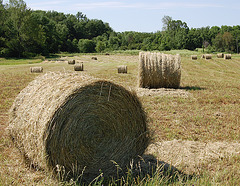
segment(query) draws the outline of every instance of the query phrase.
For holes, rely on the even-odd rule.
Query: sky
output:
[[[28,7],[34,10],[54,10],[59,12],[68,13],[76,15],[77,12],[81,12],[86,15],[90,19],[99,19],[105,22],[109,23],[110,27],[112,27],[114,31],[119,32],[129,31],[144,32],[154,32],[161,31],[163,26],[162,23],[162,19],[165,15],[171,17],[175,20],[181,20],[182,22],[186,22],[189,28],[199,28],[209,26],[218,26],[227,25],[229,26],[240,25],[239,13],[240,13],[240,0],[164,0],[89,0],[24,0]],[[5,3],[8,1],[2,1]]]

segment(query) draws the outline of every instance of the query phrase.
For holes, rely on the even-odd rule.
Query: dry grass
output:
[[[240,89],[239,85],[240,63],[240,59],[239,55],[232,55],[232,60],[226,60],[215,58],[208,61],[201,59],[192,61],[189,54],[181,58],[182,70],[182,80],[180,86],[179,92],[165,90],[145,93],[140,98],[149,117],[149,128],[155,132],[154,138],[155,144],[161,145],[162,152],[170,152],[172,156],[164,156],[164,154],[160,154],[152,148],[151,154],[167,163],[172,164],[177,168],[186,172],[190,172],[199,175],[185,181],[176,181],[173,185],[180,185],[184,184],[189,185],[237,185],[240,181],[240,165],[239,161],[240,157],[238,149],[240,138],[240,110],[239,105]],[[43,171],[37,171],[30,169],[23,164],[18,153],[4,132],[8,121],[8,110],[19,91],[27,85],[37,74],[30,74],[29,69],[30,65],[20,65],[16,66],[0,66],[0,128],[0,184],[5,185],[55,185],[59,184],[56,180],[52,179],[50,174]],[[88,73],[95,77],[109,79],[122,85],[125,87],[136,88],[138,69],[137,71],[138,56],[118,55],[97,55],[99,61],[93,61],[89,55],[75,57],[76,60],[81,59],[85,65],[85,71],[80,73]],[[62,71],[73,70],[71,66],[64,62],[55,63],[50,62],[41,64],[46,71]],[[116,67],[123,64],[128,66],[128,73],[123,76],[116,73]],[[146,179],[150,185],[161,183],[162,177],[153,177],[153,179]],[[182,162],[178,163],[178,157],[183,157]],[[196,157],[196,162],[192,161],[191,157]],[[177,147],[183,150],[176,150]]]

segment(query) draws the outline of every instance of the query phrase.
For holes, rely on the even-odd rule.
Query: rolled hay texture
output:
[[[19,93],[10,110],[10,121],[8,129],[10,135],[14,143],[29,163],[34,166],[46,170],[50,170],[57,174],[59,170],[64,170],[65,176],[68,175],[68,179],[72,176],[76,178],[83,173],[83,178],[89,181],[99,175],[99,169],[107,176],[116,174],[116,167],[112,160],[116,162],[123,169],[132,159],[135,159],[138,155],[142,155],[149,143],[149,137],[146,122],[146,116],[141,104],[135,93],[127,90],[123,87],[108,81],[95,79],[89,76],[83,76],[76,73],[67,73],[63,74],[50,72],[38,77]]]
[[[42,73],[43,71],[43,67],[30,67],[30,72],[33,73]]]
[[[83,71],[84,69],[83,63],[79,63],[74,65],[74,70],[77,71]]]
[[[73,65],[75,64],[75,60],[70,60],[72,61],[68,61],[68,64]]]
[[[169,55],[160,53],[140,52],[139,55],[139,66],[138,83],[140,88],[179,88],[180,84],[181,76],[181,60],[180,55]]]
[[[205,58],[206,60],[211,59],[212,59],[212,55],[210,54],[205,54]]]
[[[224,59],[231,59],[231,54],[225,54],[224,57]]]
[[[120,65],[122,66],[118,66],[118,73],[127,73],[127,66],[125,65]]]
[[[222,53],[218,53],[217,56],[217,58],[223,58],[224,56],[224,54]]]
[[[191,60],[197,60],[197,55],[191,55]]]

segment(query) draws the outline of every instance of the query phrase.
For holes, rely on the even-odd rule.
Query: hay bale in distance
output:
[[[84,69],[83,63],[78,63],[74,65],[74,70],[77,71],[83,71]]]
[[[127,66],[125,65],[120,65],[122,66],[118,66],[118,73],[127,73]]]
[[[68,61],[68,64],[73,65],[75,64],[75,60],[72,60]]]
[[[224,54],[222,53],[218,53],[217,56],[217,58],[223,58],[224,56]]]
[[[227,59],[231,59],[231,54],[224,54],[224,59],[226,60]]]
[[[191,60],[197,60],[197,55],[191,55]]]
[[[212,55],[210,54],[205,54],[205,58],[206,60],[211,59],[212,59]]]
[[[140,88],[179,88],[180,84],[181,74],[181,60],[180,55],[168,55],[159,53],[141,52],[139,54],[139,66],[138,83]]]
[[[94,60],[97,60],[97,57],[93,57],[90,59]]]
[[[33,73],[42,73],[43,71],[43,67],[30,67],[30,72]]]
[[[11,137],[16,145],[29,163],[39,168],[52,171],[57,174],[57,171],[63,167],[66,175],[77,177],[83,173],[84,179],[89,181],[99,175],[99,169],[107,176],[116,173],[116,165],[111,161],[113,160],[122,168],[126,167],[131,159],[135,159],[138,155],[142,155],[149,143],[148,132],[145,113],[138,98],[135,93],[127,90],[121,86],[105,80],[99,80],[88,76],[84,76],[77,73],[49,73],[39,76],[20,92],[10,110],[10,118],[8,130]]]

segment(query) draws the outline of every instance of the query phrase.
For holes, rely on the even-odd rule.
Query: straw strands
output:
[[[231,59],[231,54],[225,54],[224,57],[225,61],[227,59]]]
[[[120,65],[122,66],[118,66],[118,73],[127,73],[127,66],[125,65]]]
[[[83,71],[84,69],[83,63],[78,63],[74,65],[74,70],[77,71]]]
[[[33,73],[42,73],[43,71],[43,67],[30,67],[30,72]]]
[[[114,175],[116,172],[116,166],[111,161],[115,161],[120,167],[124,169],[132,159],[142,155],[149,143],[148,132],[146,124],[146,116],[143,110],[140,102],[135,93],[127,90],[123,87],[108,81],[95,79],[89,76],[84,76],[77,73],[49,73],[39,76],[24,89],[20,93],[15,100],[10,110],[10,123],[8,129],[10,135],[13,141],[25,158],[27,162],[38,168],[49,169],[57,174],[59,170],[64,170],[65,175],[77,177],[83,173],[83,178],[88,181],[99,175],[99,169],[103,172],[105,176]]]
[[[181,74],[181,60],[180,55],[170,55],[158,53],[143,52],[139,52],[139,73],[138,77],[139,87],[142,88],[179,88],[180,84]]]

